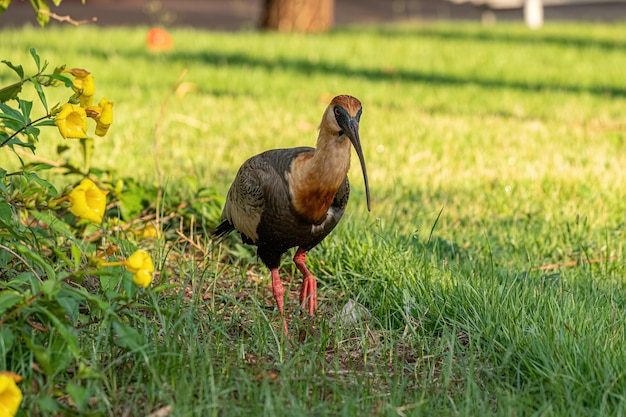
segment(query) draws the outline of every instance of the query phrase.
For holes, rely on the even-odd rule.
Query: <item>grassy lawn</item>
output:
[[[320,308],[312,333],[285,346],[269,286],[269,273],[235,237],[218,246],[204,235],[169,241],[159,260],[161,281],[175,284],[174,290],[147,299],[155,312],[140,328],[150,341],[144,348],[122,354],[100,334],[82,341],[84,353],[104,376],[87,387],[103,415],[140,416],[171,404],[175,416],[308,416],[577,415],[626,415],[626,167],[626,25],[550,24],[533,33],[520,25],[424,24],[402,26],[351,28],[315,36],[173,30],[175,49],[157,55],[145,51],[146,28],[100,29],[94,27],[0,30],[0,57],[30,67],[30,46],[53,65],[88,68],[95,76],[99,95],[115,101],[115,121],[107,138],[98,139],[93,164],[150,184],[157,179],[154,155],[155,127],[159,122],[158,161],[168,190],[211,187],[224,197],[240,163],[266,148],[314,145],[321,113],[335,94],[352,94],[362,101],[361,137],[370,178],[374,209],[368,214],[357,159],[353,159],[351,200],[342,223],[309,257],[308,264],[320,282]],[[287,255],[282,273],[291,292],[287,306],[294,335],[311,326],[296,303],[300,277]],[[345,328],[333,320],[350,298],[371,311],[371,318]],[[60,137],[39,143],[37,156],[55,160]],[[170,97],[162,119],[159,115],[161,104],[183,70],[185,87]],[[0,86],[10,82],[10,71],[0,67]],[[63,185],[67,178],[52,178]]]

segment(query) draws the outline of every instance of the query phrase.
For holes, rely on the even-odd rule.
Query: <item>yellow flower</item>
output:
[[[101,191],[90,179],[83,179],[79,185],[72,190],[68,197],[71,204],[70,210],[75,216],[98,223],[102,222],[103,217],[106,205],[106,195],[109,191]]]
[[[140,249],[133,253],[124,263],[126,267],[133,275],[133,282],[141,287],[146,288],[151,283],[154,270],[153,261],[149,254],[145,251]]]
[[[17,412],[22,401],[23,395],[16,383],[22,378],[10,372],[0,372],[0,416],[5,417],[13,417]]]
[[[162,237],[161,233],[157,230],[153,224],[147,224],[143,229],[139,231],[139,238],[142,239],[159,239]]]
[[[59,130],[63,138],[86,138],[87,124],[86,112],[82,107],[68,103],[66,103],[61,108],[61,109],[55,118],[55,123]]]
[[[87,70],[76,68],[71,69],[65,71],[72,74],[75,78],[73,81],[74,90],[80,93],[80,106],[85,107],[90,106],[93,102],[93,97],[95,93],[95,85],[93,76]]]
[[[86,108],[87,114],[90,117],[96,120],[97,124],[95,134],[102,137],[106,134],[109,128],[113,121],[113,115],[112,108],[115,102],[109,102],[104,98],[100,100],[100,101],[98,106],[91,106]]]
[[[152,280],[154,269],[153,261],[150,255],[144,250],[139,249],[124,261],[108,262],[99,262],[98,267],[113,266],[125,266],[133,275],[133,281],[135,284],[145,288],[149,286]]]

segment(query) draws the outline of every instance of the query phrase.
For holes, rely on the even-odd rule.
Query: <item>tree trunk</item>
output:
[[[283,32],[319,32],[329,30],[333,24],[334,4],[334,0],[265,0],[261,26],[264,29],[275,30]]]

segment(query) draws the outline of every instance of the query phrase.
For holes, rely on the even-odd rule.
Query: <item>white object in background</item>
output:
[[[526,23],[529,28],[533,29],[537,29],[541,27],[543,23],[543,4],[542,0],[524,0],[524,18]]]

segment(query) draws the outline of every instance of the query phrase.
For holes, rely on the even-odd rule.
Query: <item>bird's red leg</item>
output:
[[[306,260],[306,252],[299,248],[296,253],[293,259],[294,262],[304,277],[301,289],[300,297],[300,301],[303,309],[306,309],[308,302],[308,311],[310,317],[314,316],[315,311],[317,308],[317,284],[316,279],[308,269],[305,264]]]
[[[286,319],[284,313],[284,294],[285,290],[280,278],[279,273],[277,268],[273,268],[275,269],[271,269],[272,285],[272,291],[277,305],[282,319],[283,319],[284,330],[284,334],[288,336],[288,328]]]

